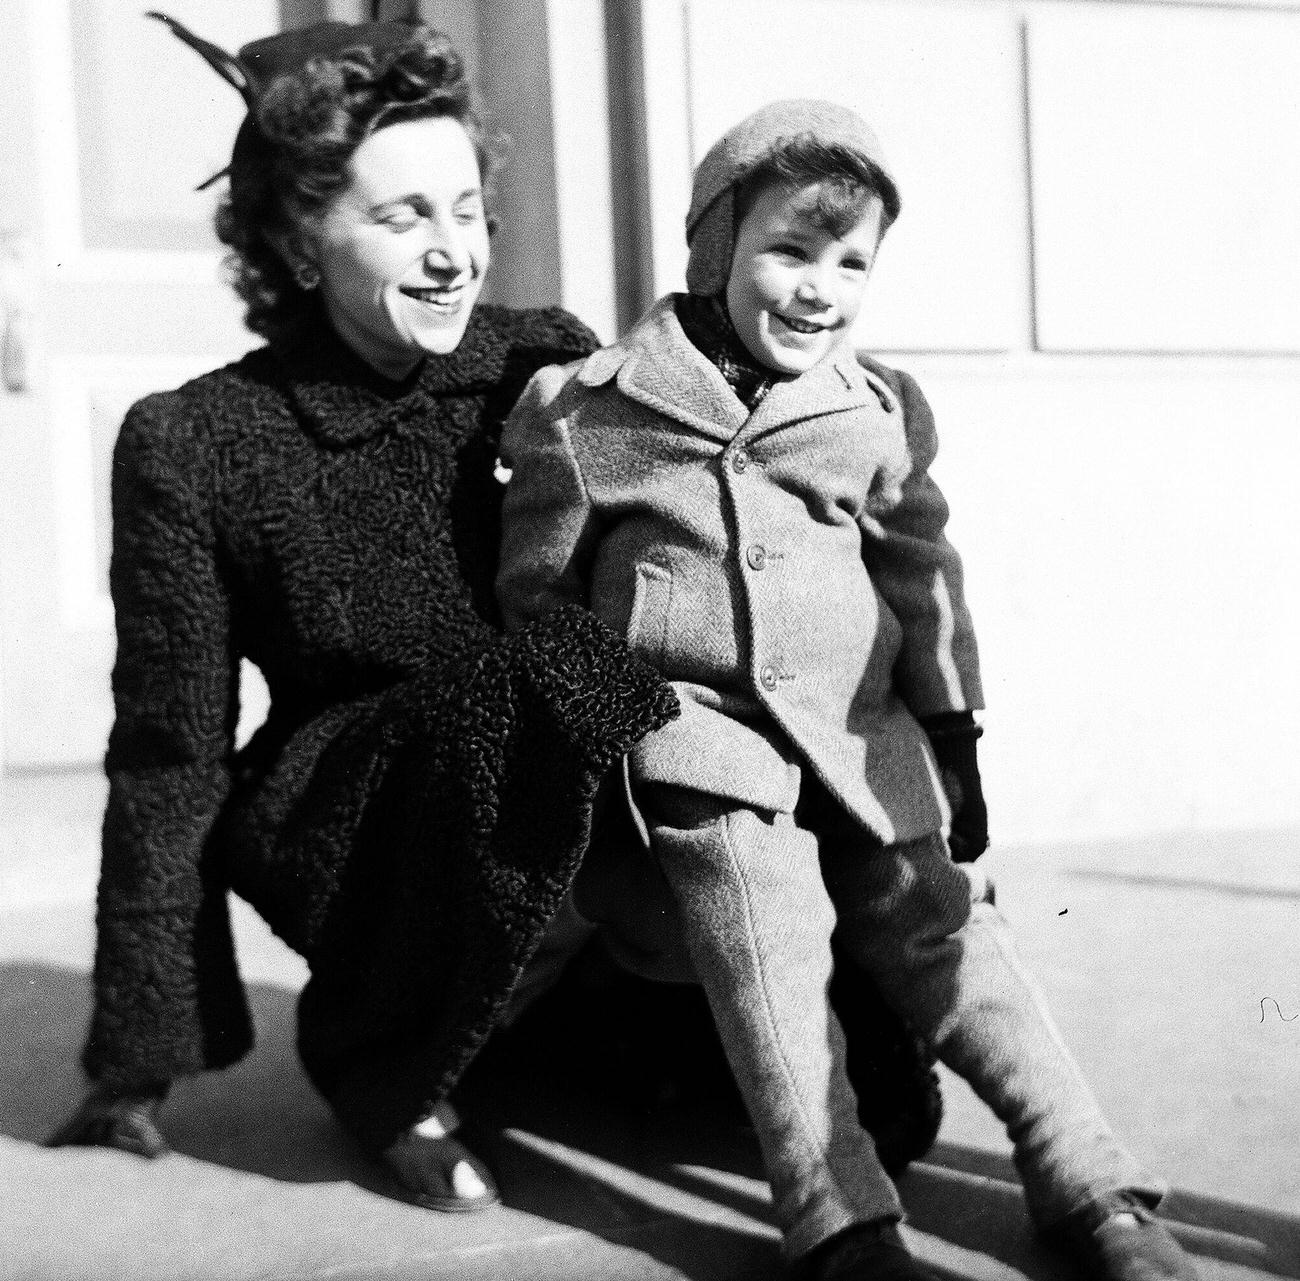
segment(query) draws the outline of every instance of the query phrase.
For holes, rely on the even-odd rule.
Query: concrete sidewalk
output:
[[[403,1204],[339,1132],[299,1071],[293,1052],[293,1004],[303,969],[248,911],[237,912],[241,962],[258,1022],[259,1047],[235,1069],[177,1085],[163,1115],[174,1153],[153,1163],[104,1150],[45,1150],[38,1142],[64,1118],[83,1088],[75,1060],[87,1016],[99,780],[0,781],[0,1279],[16,1281],[430,1278],[537,1281],[766,1281],[780,1277],[779,1250],[751,1133],[722,1111],[683,1107],[639,1110],[547,1081],[488,1076],[473,1086],[477,1145],[501,1176],[505,1206],[474,1216],[437,1215]],[[1300,833],[1268,833],[1001,851],[987,858],[1003,904],[1108,1114],[1138,1155],[1175,1185],[1166,1209],[1179,1237],[1202,1258],[1206,1280],[1300,1273]],[[959,1082],[946,1081],[947,1118],[939,1147],[903,1181],[915,1248],[954,1278],[1064,1278],[1075,1275],[1033,1241],[1000,1131]]]

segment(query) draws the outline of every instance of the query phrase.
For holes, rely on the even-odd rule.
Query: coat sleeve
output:
[[[902,482],[900,500],[882,515],[864,517],[864,558],[876,588],[898,618],[902,629],[902,645],[895,669],[895,682],[910,710],[917,716],[982,708],[983,702],[977,646],[972,619],[965,598],[961,560],[945,533],[949,512],[945,498],[928,471],[937,453],[938,441],[932,412],[917,384],[908,374],[890,371],[889,380],[901,397],[911,466]]]
[[[506,629],[513,631],[565,604],[589,605],[588,574],[598,535],[594,509],[575,454],[563,408],[571,370],[553,366],[541,370],[533,377],[505,425],[501,447],[501,461],[510,471],[502,513],[502,540],[496,590]]]
[[[212,517],[213,489],[208,450],[192,439],[182,401],[175,394],[148,398],[131,408],[117,441],[112,473],[113,545],[110,580],[116,616],[118,650],[113,676],[115,719],[105,760],[109,783],[98,899],[94,1014],[82,1060],[90,1075],[111,1088],[123,1089],[233,1062],[251,1045],[251,1027],[235,961],[223,882],[204,862],[206,841],[228,791],[237,709],[237,663],[230,643],[228,598],[218,564]]]

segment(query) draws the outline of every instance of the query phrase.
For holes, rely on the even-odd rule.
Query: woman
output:
[[[94,1089],[54,1143],[102,1143],[150,1155],[165,1149],[156,1114],[172,1078],[234,1063],[252,1044],[249,1018],[233,955],[225,892],[243,895],[311,968],[299,1005],[299,1048],[306,1070],[346,1128],[389,1166],[412,1199],[438,1209],[475,1209],[497,1199],[489,1173],[455,1138],[446,1096],[496,1023],[571,884],[587,843],[597,782],[637,739],[676,713],[671,692],[586,612],[569,608],[507,640],[500,635],[493,597],[501,487],[493,472],[501,423],[534,370],[593,351],[591,332],[561,309],[513,312],[478,302],[490,256],[490,151],[454,50],[428,28],[395,23],[327,23],[251,43],[235,59],[170,25],[245,93],[250,109],[236,142],[217,232],[229,247],[248,323],[268,344],[230,366],[138,403],[127,415],[115,453],[113,588],[119,640],[99,904],[94,1015],[83,1058]],[[910,1115],[907,1156],[927,1146],[938,1120],[929,1068],[894,1024],[881,1056],[864,1062],[884,1116]],[[239,659],[256,662],[272,694],[268,720],[242,752],[233,752]],[[920,1104],[909,1113],[889,1087],[913,1083]]]
[[[443,1138],[444,1116],[417,1130],[488,1032],[581,857],[596,780],[630,743],[671,712],[670,696],[578,611],[510,644],[497,638],[491,604],[500,486],[492,477],[498,426],[535,367],[590,352],[593,336],[563,311],[513,312],[477,304],[491,252],[483,183],[490,154],[456,55],[444,37],[403,23],[333,24],[259,41],[240,52],[253,88],[218,222],[252,326],[269,344],[236,364],[134,406],[115,454],[113,588],[119,636],[100,897],[95,1011],[84,1058],[98,1089],[59,1141],[109,1141],[154,1152],[162,1145],[152,1117],[172,1077],[234,1062],[250,1047],[251,1029],[233,955],[224,894],[228,884],[249,899],[313,970],[301,1003],[302,1059],[341,1119],[371,1149],[385,1154],[414,1197],[450,1209],[494,1199],[489,1177],[460,1146]],[[239,658],[257,662],[272,694],[270,719],[242,754],[232,756]]]

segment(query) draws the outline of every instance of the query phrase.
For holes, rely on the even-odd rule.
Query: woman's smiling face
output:
[[[448,354],[458,346],[480,292],[491,253],[478,160],[472,141],[461,123],[446,116],[397,123],[381,128],[358,147],[349,164],[351,182],[304,232],[308,255],[320,271],[323,302],[339,335],[375,369],[393,379],[405,376],[425,353]]]
[[[792,188],[774,184],[761,190],[738,228],[726,292],[727,310],[738,335],[753,358],[778,373],[795,376],[813,367],[845,340],[859,312],[880,238],[884,204],[873,194],[859,220],[841,235],[831,233],[801,211],[810,207],[817,190],[816,184]]]

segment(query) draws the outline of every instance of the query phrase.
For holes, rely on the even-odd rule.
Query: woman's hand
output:
[[[101,1087],[94,1087],[76,1112],[47,1142],[47,1146],[96,1146],[113,1148],[150,1158],[165,1154],[170,1149],[157,1125],[158,1114],[168,1088],[165,1083],[138,1092],[120,1094]]]

